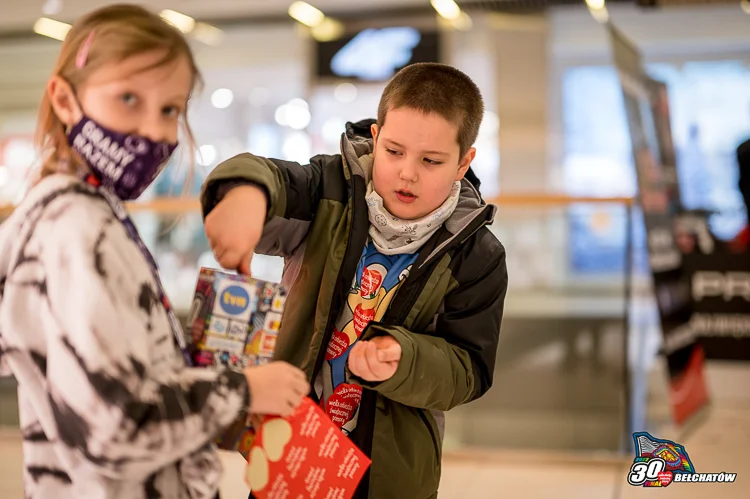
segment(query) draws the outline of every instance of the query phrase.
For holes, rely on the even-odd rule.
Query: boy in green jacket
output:
[[[242,154],[219,165],[205,182],[202,198],[206,232],[218,263],[248,275],[253,252],[285,257],[284,283],[289,290],[275,357],[302,368],[313,386],[311,394],[331,418],[373,461],[357,493],[359,499],[426,499],[436,497],[439,486],[442,436],[442,412],[480,397],[491,387],[507,282],[505,249],[486,226],[494,219],[495,207],[485,204],[474,185],[465,178],[476,152],[473,147],[483,115],[483,101],[477,86],[462,72],[442,64],[414,64],[403,69],[388,83],[380,102],[377,122],[349,124],[341,142],[341,154],[316,156],[306,165]]]

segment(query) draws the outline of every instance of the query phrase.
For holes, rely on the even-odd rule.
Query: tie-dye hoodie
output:
[[[186,368],[174,342],[165,309],[158,298],[156,282],[147,262],[107,203],[96,191],[71,176],[55,175],[42,180],[0,227],[0,374],[12,374],[18,382],[20,417],[23,437],[25,494],[27,498],[79,499],[214,498],[218,489],[221,467],[211,440],[250,405],[247,384],[243,374]]]

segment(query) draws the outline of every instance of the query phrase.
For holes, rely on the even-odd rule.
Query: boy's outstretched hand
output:
[[[392,336],[381,336],[368,341],[360,341],[353,346],[348,359],[349,370],[356,376],[368,382],[379,382],[387,380],[393,376],[397,370],[402,353],[401,345]]]
[[[264,191],[260,188],[253,185],[235,187],[230,191],[226,195],[208,215],[205,220],[205,231],[217,262],[225,269],[235,270],[244,275],[250,276],[250,264],[256,246],[260,240],[265,220],[267,207],[267,199]]]

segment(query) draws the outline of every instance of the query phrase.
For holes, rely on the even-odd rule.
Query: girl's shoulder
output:
[[[91,226],[96,220],[111,215],[111,210],[105,199],[92,187],[73,176],[62,174],[55,174],[42,179],[30,189],[22,201],[15,209],[9,220],[18,219],[28,222],[32,220],[40,221],[53,221],[57,223],[84,227]]]
[[[48,243],[68,243],[76,239],[89,239],[99,233],[101,229],[113,216],[112,211],[107,202],[90,186],[70,175],[56,174],[42,179],[29,190],[24,198],[0,227],[0,248],[7,250],[24,241],[29,242],[36,241]]]
[[[130,238],[107,201],[97,190],[74,177],[65,175],[52,175],[43,179],[33,187],[7,220],[0,227],[0,278],[20,262],[37,262],[47,273],[54,274],[56,266],[66,263],[95,272],[126,269],[131,275],[150,276],[147,264],[138,246]]]

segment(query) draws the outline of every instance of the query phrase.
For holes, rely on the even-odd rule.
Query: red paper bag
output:
[[[351,499],[371,462],[310,398],[306,398],[297,410],[288,418],[267,417],[257,432],[247,460],[246,481],[254,496],[259,499]]]

